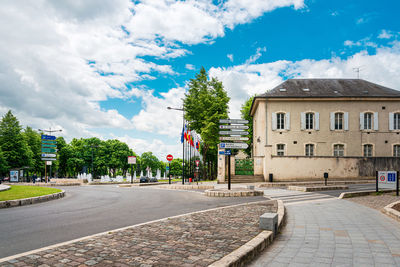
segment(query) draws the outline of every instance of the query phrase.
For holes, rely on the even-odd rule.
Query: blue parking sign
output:
[[[387,175],[388,182],[396,182],[396,172],[388,172],[388,177]]]

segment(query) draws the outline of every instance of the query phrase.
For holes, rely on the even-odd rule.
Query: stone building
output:
[[[328,172],[330,178],[348,178],[373,177],[376,170],[400,170],[400,91],[395,90],[360,79],[289,79],[273,89],[254,98],[250,112],[253,117],[253,143],[254,174],[263,175],[266,181],[271,173],[275,181],[288,180],[322,179],[324,172]]]

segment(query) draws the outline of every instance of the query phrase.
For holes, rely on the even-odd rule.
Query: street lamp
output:
[[[182,173],[182,184],[184,184],[185,174],[185,169],[184,171],[185,167],[184,150],[184,141],[182,144],[183,149],[182,160],[183,158]],[[177,108],[167,107],[168,110],[173,110],[182,111],[183,113],[182,117],[183,119],[183,128],[182,128],[183,130],[185,125],[184,112],[184,108]]]

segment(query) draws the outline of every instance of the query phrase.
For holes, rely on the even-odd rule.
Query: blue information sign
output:
[[[230,149],[226,149],[225,151],[225,155],[231,155],[231,150]]]
[[[41,135],[41,139],[44,140],[55,140],[56,138],[56,136],[46,135]]]

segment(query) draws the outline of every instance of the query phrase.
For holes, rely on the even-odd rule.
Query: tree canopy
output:
[[[246,136],[249,137],[249,140],[245,142],[250,146],[248,148],[243,151],[249,156],[251,156],[252,147],[253,141],[253,118],[249,115],[251,106],[254,98],[254,96],[252,96],[242,105],[241,110],[241,118],[249,121],[248,125],[249,127],[248,132],[250,133]]]

